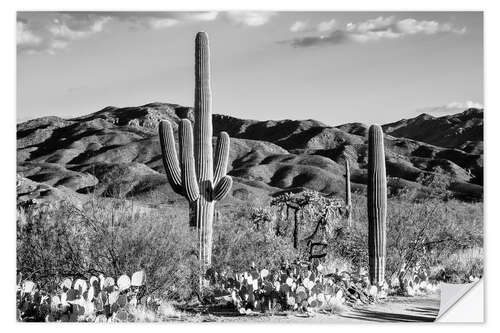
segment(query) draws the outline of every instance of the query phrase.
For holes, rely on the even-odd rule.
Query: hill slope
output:
[[[173,122],[175,132],[181,118],[193,119],[192,109],[174,104],[151,103],[137,107],[120,108],[110,107],[86,116],[70,119],[47,117],[31,120],[17,125],[17,156],[19,184],[29,184],[17,198],[22,201],[43,198],[43,191],[33,190],[30,196],[29,188],[47,188],[58,195],[72,190],[76,196],[88,194],[110,197],[126,197],[149,202],[154,197],[163,202],[177,201],[182,199],[172,191],[166,179],[162,165],[157,130],[159,120],[165,119]],[[229,172],[236,182],[228,200],[242,201],[261,200],[269,194],[285,189],[307,188],[343,196],[344,184],[344,154],[349,159],[352,169],[353,190],[363,191],[366,183],[367,152],[366,141],[367,125],[356,123],[331,127],[314,120],[302,120],[260,121],[239,119],[221,115],[213,115],[214,135],[221,131],[227,131],[231,137]],[[468,110],[463,113],[445,119],[421,117],[385,125],[386,136],[387,168],[391,188],[403,186],[420,187],[416,180],[422,175],[440,172],[452,178],[451,190],[459,197],[478,199],[482,197],[482,173],[483,167],[482,144],[482,110]],[[422,136],[419,128],[439,128],[445,136],[435,135],[432,131]]]
[[[409,119],[405,119],[392,123],[384,125],[384,131],[389,134],[398,137],[406,137],[439,146],[458,149],[474,154],[483,154],[483,110],[471,108],[459,114],[436,117],[426,114],[422,114],[415,118]]]

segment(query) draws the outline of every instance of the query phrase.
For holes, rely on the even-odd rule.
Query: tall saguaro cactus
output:
[[[352,223],[352,205],[351,194],[350,173],[349,162],[346,155],[345,157],[344,155],[345,161],[346,182],[345,191],[345,200],[348,225],[350,227]]]
[[[194,136],[190,121],[186,119],[181,120],[178,131],[179,137],[179,160],[177,156],[173,132],[171,124],[167,121],[160,121],[159,132],[164,167],[169,181],[174,191],[184,196],[189,202],[190,211],[189,216],[189,224],[193,227],[197,227],[199,236],[199,257],[203,271],[211,265],[212,245],[212,230],[215,202],[221,200],[229,191],[232,185],[232,178],[226,175],[229,151],[229,135],[225,132],[221,132],[217,140],[215,155],[215,168],[213,163],[212,146],[212,123],[209,46],[208,35],[204,32],[200,32],[196,35],[195,46],[195,91],[194,114]]]
[[[367,203],[368,209],[369,237],[368,241],[369,253],[369,269],[370,281],[372,285],[381,286],[384,282],[386,251],[386,222],[387,200],[386,171],[385,165],[384,142],[384,137],[382,129],[379,125],[371,125],[369,129],[368,148],[368,198]]]

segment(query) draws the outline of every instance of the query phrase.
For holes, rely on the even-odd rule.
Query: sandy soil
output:
[[[438,315],[440,303],[440,297],[438,293],[433,295],[410,297],[391,297],[378,303],[354,308],[346,307],[346,310],[339,314],[315,314],[311,315],[303,314],[289,313],[278,315],[266,315],[262,314],[244,315],[230,314],[212,315],[203,315],[196,321],[223,322],[250,322],[305,323],[342,323],[369,322],[433,322]]]

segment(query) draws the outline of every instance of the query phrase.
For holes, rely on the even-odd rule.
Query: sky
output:
[[[211,51],[213,112],[241,118],[262,120],[297,119],[316,119],[333,126],[349,122],[376,123],[381,124],[415,116],[424,112],[437,116],[459,112],[471,107],[483,107],[483,16],[481,12],[234,12],[17,12],[17,121],[52,115],[69,118],[95,112],[107,106],[125,107],[142,105],[152,102],[165,102],[191,106],[194,98],[194,38],[197,31],[205,31],[209,34]]]

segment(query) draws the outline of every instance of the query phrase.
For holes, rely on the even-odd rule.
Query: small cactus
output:
[[[368,197],[367,203],[368,213],[368,227],[369,269],[370,283],[375,286],[381,287],[384,282],[386,251],[386,222],[387,200],[386,167],[385,169],[384,138],[382,128],[378,125],[373,125],[369,127],[368,150],[368,187],[367,191]]]

